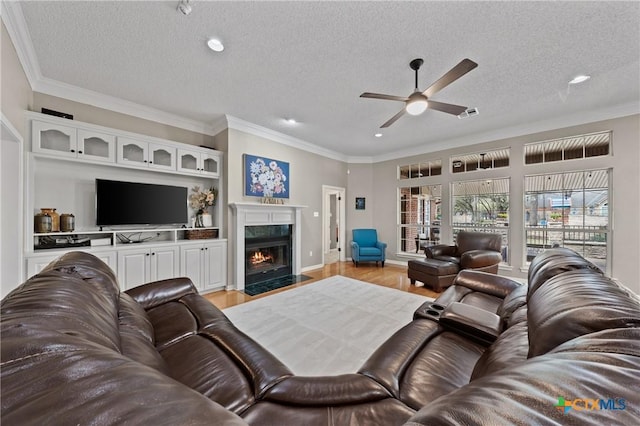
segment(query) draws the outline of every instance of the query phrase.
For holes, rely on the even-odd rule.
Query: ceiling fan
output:
[[[405,112],[411,115],[420,115],[427,109],[431,109],[440,111],[458,116],[467,110],[468,107],[434,101],[430,99],[433,95],[478,66],[478,64],[469,59],[464,59],[445,74],[438,80],[421,93],[418,88],[418,70],[424,62],[423,59],[418,58],[412,60],[409,65],[411,69],[415,71],[415,88],[413,93],[406,97],[366,92],[361,94],[360,97],[405,102],[405,107],[380,127],[383,128],[388,127],[400,118]]]

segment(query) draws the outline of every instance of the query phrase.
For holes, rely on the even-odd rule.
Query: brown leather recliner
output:
[[[501,249],[502,237],[498,234],[464,231],[460,231],[457,236],[455,245],[437,245],[424,248],[427,258],[458,264],[460,270],[467,269],[472,269],[497,274],[499,264],[502,260]]]

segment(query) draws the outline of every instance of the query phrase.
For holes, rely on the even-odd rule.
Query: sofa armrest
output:
[[[176,300],[189,294],[197,294],[197,290],[189,278],[182,277],[163,280],[153,282],[136,287],[126,291],[130,296],[146,310],[150,309],[154,307],[171,301]]]
[[[457,252],[457,246],[441,245],[435,245],[433,246],[425,247],[425,253],[428,258],[434,258],[437,256],[456,256]]]
[[[444,327],[462,335],[485,344],[490,344],[494,342],[499,335],[502,329],[500,317],[495,314],[474,306],[458,302],[453,302],[446,307],[440,316],[439,322]]]
[[[345,374],[336,376],[315,376],[311,377],[299,376],[292,376],[275,385],[264,394],[264,400],[287,404],[307,406],[330,406],[335,405],[358,404],[377,401],[391,397],[390,393],[383,387],[372,379],[360,374]]]
[[[499,264],[502,260],[502,255],[498,252],[487,250],[471,250],[462,254],[460,261],[460,265],[462,269],[473,269],[491,266]]]
[[[514,289],[522,285],[522,284],[508,278],[493,274],[484,272],[466,269],[459,272],[452,284],[468,288],[475,291],[481,292],[502,298],[506,297]]]

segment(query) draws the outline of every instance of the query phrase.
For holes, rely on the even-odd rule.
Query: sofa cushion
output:
[[[527,326],[525,322],[521,322],[500,334],[497,339],[482,355],[475,366],[471,378],[472,381],[484,376],[492,374],[508,367],[522,363],[527,359],[528,349],[528,343]]]
[[[640,303],[635,299],[629,297],[626,290],[617,285],[614,281],[599,274],[594,274],[592,270],[574,270],[557,275],[543,284],[530,296],[527,315],[529,331],[529,357],[535,357],[546,353],[563,343],[580,336],[602,330],[614,328],[640,327]]]
[[[123,354],[134,360],[158,370],[166,374],[168,372],[165,361],[155,348],[153,328],[143,308],[125,293],[121,293],[119,307],[119,324],[121,351]]]
[[[433,425],[568,425],[624,425],[637,424],[640,417],[640,407],[638,403],[637,380],[640,373],[640,327],[626,329],[608,330],[572,340],[544,356],[529,359],[525,362],[504,369],[498,374],[487,375],[425,406],[408,421],[404,426]],[[602,399],[604,403],[616,402],[617,409],[601,409],[587,410],[573,409],[565,410],[557,408],[560,396],[568,400],[585,398]],[[626,404],[623,410],[620,404],[621,399]]]
[[[360,256],[366,257],[367,256],[379,256],[383,253],[382,252],[379,248],[375,247],[361,246],[359,249]]]
[[[507,328],[513,324],[512,317],[518,309],[526,305],[527,299],[528,288],[525,284],[516,288],[507,295],[503,300],[496,312],[501,318],[504,327]]]

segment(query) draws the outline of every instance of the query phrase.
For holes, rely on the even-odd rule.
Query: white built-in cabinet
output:
[[[32,146],[33,152],[55,155],[61,157],[76,158],[87,160],[110,162],[115,162],[116,143],[115,136],[113,135],[76,128],[66,125],[34,120],[32,123]]]
[[[189,277],[200,291],[206,291],[218,288],[226,284],[226,244],[211,241],[200,243],[186,243],[180,246],[180,263],[181,267],[180,274],[183,276]]]
[[[215,177],[219,177],[220,157],[204,152],[200,152],[188,149],[178,149],[178,159],[177,170],[184,172],[210,176]]]
[[[225,288],[227,284],[227,242],[220,226],[223,222],[221,203],[212,208],[213,228],[217,230],[218,238],[191,240],[186,228],[156,227],[129,229],[100,229],[95,224],[95,178],[147,182],[190,187],[215,187],[222,198],[222,152],[214,150],[32,112],[26,112],[31,144],[25,144],[25,186],[24,252],[26,277],[34,275],[60,255],[72,250],[86,251],[96,255],[112,268],[117,275],[121,288],[125,290],[153,281],[182,276],[189,276],[200,291],[210,291]],[[58,213],[75,213],[76,227],[73,232],[38,234],[34,232],[34,216],[42,207],[58,207]],[[42,243],[54,239],[91,240],[81,247],[52,248]],[[141,239],[137,244],[127,244],[132,235]]]
[[[176,170],[176,148],[172,146],[138,140],[126,137],[118,137],[117,146],[117,162],[134,167],[140,167],[165,170]]]
[[[153,281],[173,278],[179,276],[179,247],[158,246],[149,248],[145,247],[130,249],[120,249],[117,253],[117,273],[120,285],[124,289],[128,289]]]

